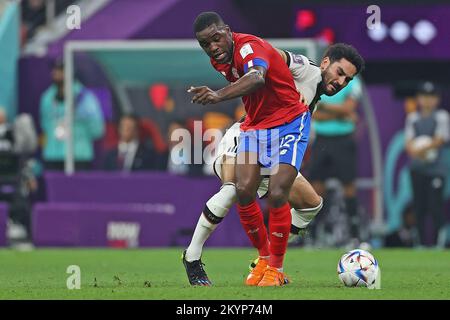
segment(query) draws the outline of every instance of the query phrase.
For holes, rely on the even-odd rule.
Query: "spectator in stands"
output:
[[[39,27],[45,24],[46,20],[46,15],[45,0],[23,0],[22,3],[22,9],[21,7],[22,15],[22,22],[25,34],[27,39],[29,39],[33,37]]]
[[[130,172],[131,171],[135,171],[150,170],[154,168],[153,162],[155,153],[148,142],[143,142],[139,141],[139,125],[138,118],[132,115],[125,115],[121,117],[119,124],[119,141],[117,147],[106,154],[103,166],[105,170]]]
[[[44,26],[47,22],[51,22],[53,17],[48,17],[46,12],[48,3],[47,4],[47,0],[21,0],[22,32],[24,40],[32,38],[36,34],[40,27]],[[76,2],[76,0],[55,0],[53,3],[54,7],[53,10],[55,15],[62,14],[60,13],[66,14],[67,7],[72,4]],[[50,21],[46,20],[50,18]]]
[[[444,234],[444,188],[449,168],[444,159],[442,152],[445,143],[450,140],[450,123],[448,111],[437,108],[440,104],[440,92],[436,85],[430,82],[426,82],[420,85],[416,98],[418,110],[407,115],[405,128],[406,150],[410,158],[410,170],[413,193],[413,210],[416,216],[418,232],[421,245],[436,245],[440,228]],[[431,243],[426,239],[426,218],[429,214],[433,219],[433,231]]]
[[[30,193],[35,192],[37,188],[37,182],[30,165],[31,165],[30,155],[36,150],[37,144],[36,132],[30,116],[25,114],[20,114],[16,118],[12,126],[8,121],[4,109],[0,107],[0,201],[6,201],[9,205],[9,216],[7,234],[10,241],[22,240],[26,240],[30,238],[31,224],[31,214]]]
[[[173,120],[169,126],[168,131],[168,140],[169,148],[167,164],[167,172],[180,175],[185,175],[189,174],[190,170],[192,147],[191,139],[186,139],[187,135],[191,137],[190,132],[186,128],[185,124],[179,120]]]
[[[45,138],[43,150],[43,157],[45,168],[52,170],[63,170],[66,153],[66,135],[67,126],[65,122],[66,110],[64,92],[64,67],[61,61],[57,60],[52,70],[53,84],[42,94],[40,104],[40,122]],[[95,95],[82,85],[79,81],[75,80],[73,85],[74,101],[73,134],[75,170],[87,170],[91,168],[91,163],[94,157],[94,141],[102,136],[104,132],[104,121],[100,105]]]
[[[356,110],[362,93],[361,80],[357,77],[335,96],[322,96],[313,117],[313,126],[316,137],[312,145],[311,154],[311,164],[309,177],[315,190],[324,198],[324,208],[322,211],[326,212],[328,205],[325,182],[330,178],[337,178],[343,186],[343,191],[346,209],[349,218],[351,243],[356,245],[359,240],[359,220],[357,208],[357,203],[355,182],[357,171],[357,148],[354,136],[357,116]]]
[[[159,171],[166,171],[167,167],[168,151],[168,142],[166,136],[159,127],[158,121],[147,116],[140,118],[139,124],[140,134],[141,139],[145,139],[148,140],[151,146],[154,153],[152,157],[152,169]]]
[[[8,123],[5,109],[2,107],[0,107],[0,152],[5,152],[12,153],[13,151],[14,139],[12,126]]]

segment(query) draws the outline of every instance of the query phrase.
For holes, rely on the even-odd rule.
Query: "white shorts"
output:
[[[222,180],[221,166],[223,162],[225,156],[236,158],[239,141],[240,131],[240,124],[241,123],[237,122],[231,126],[221,140],[218,147],[217,156],[213,164],[214,171],[218,178]],[[263,198],[267,195],[268,191],[269,183],[269,177],[264,177],[261,182],[257,192],[259,198]],[[301,177],[300,171],[296,177]]]

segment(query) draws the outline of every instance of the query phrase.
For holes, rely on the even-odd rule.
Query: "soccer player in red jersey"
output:
[[[286,251],[291,222],[290,207],[287,201],[292,184],[298,173],[307,144],[309,135],[310,117],[309,107],[300,101],[300,96],[295,87],[293,79],[286,64],[278,52],[267,42],[253,35],[233,33],[216,12],[206,12],[199,15],[194,22],[194,28],[198,42],[211,59],[211,63],[216,70],[223,74],[231,84],[219,90],[215,91],[205,86],[189,88],[189,92],[195,93],[191,102],[202,104],[212,104],[242,96],[247,114],[246,120],[242,124],[236,163],[236,188],[240,220],[250,240],[259,253],[258,263],[246,279],[246,284],[253,286],[279,286],[284,284],[283,260]],[[320,84],[321,88],[317,91],[331,96],[344,87],[362,68],[363,60],[356,52],[350,58],[331,63],[330,59],[323,59],[321,68],[330,69]],[[269,236],[264,224],[262,213],[255,199],[261,179],[261,167],[270,169],[268,200],[269,208]],[[321,95],[316,95],[310,105],[314,105]]]

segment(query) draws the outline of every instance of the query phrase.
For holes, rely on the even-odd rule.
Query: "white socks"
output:
[[[219,224],[211,224],[205,217],[203,213],[202,213],[199,219],[197,224],[190,244],[186,252],[186,261],[191,262],[200,259],[204,243],[208,239],[210,235],[216,228]]]

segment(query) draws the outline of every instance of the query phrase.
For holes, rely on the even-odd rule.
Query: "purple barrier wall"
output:
[[[60,173],[47,173],[46,178],[49,202],[35,204],[33,211],[33,240],[36,246],[110,246],[114,247],[187,246],[205,202],[217,191],[220,185],[215,177],[201,178],[191,178],[175,176],[163,173],[148,173],[127,175],[97,172],[91,173],[78,173],[70,177]],[[235,207],[230,212],[207,243],[210,246],[246,246],[250,244],[241,225]]]
[[[180,207],[187,211],[202,209],[204,204],[203,202],[215,193],[218,189],[220,185],[219,181],[216,177],[193,178],[173,175],[163,172],[152,172],[128,174],[104,172],[81,172],[71,176],[67,176],[63,173],[59,172],[46,172],[45,177],[47,188],[47,197],[49,202],[85,202],[108,203],[126,203],[130,202],[143,203],[157,203],[170,202],[177,198],[182,200],[178,203]],[[185,200],[190,198],[190,202]]]
[[[160,205],[146,204],[91,204],[69,203],[40,203],[35,206],[33,214],[33,241],[36,246],[71,246],[94,247],[116,247],[120,248],[129,247],[178,246],[187,246],[196,224],[198,212],[186,214],[184,211],[176,210],[173,204]],[[211,246],[245,246],[249,244],[234,209],[207,243]]]
[[[0,246],[6,246],[7,242],[6,241],[6,226],[8,214],[8,205],[5,203],[0,203]]]

